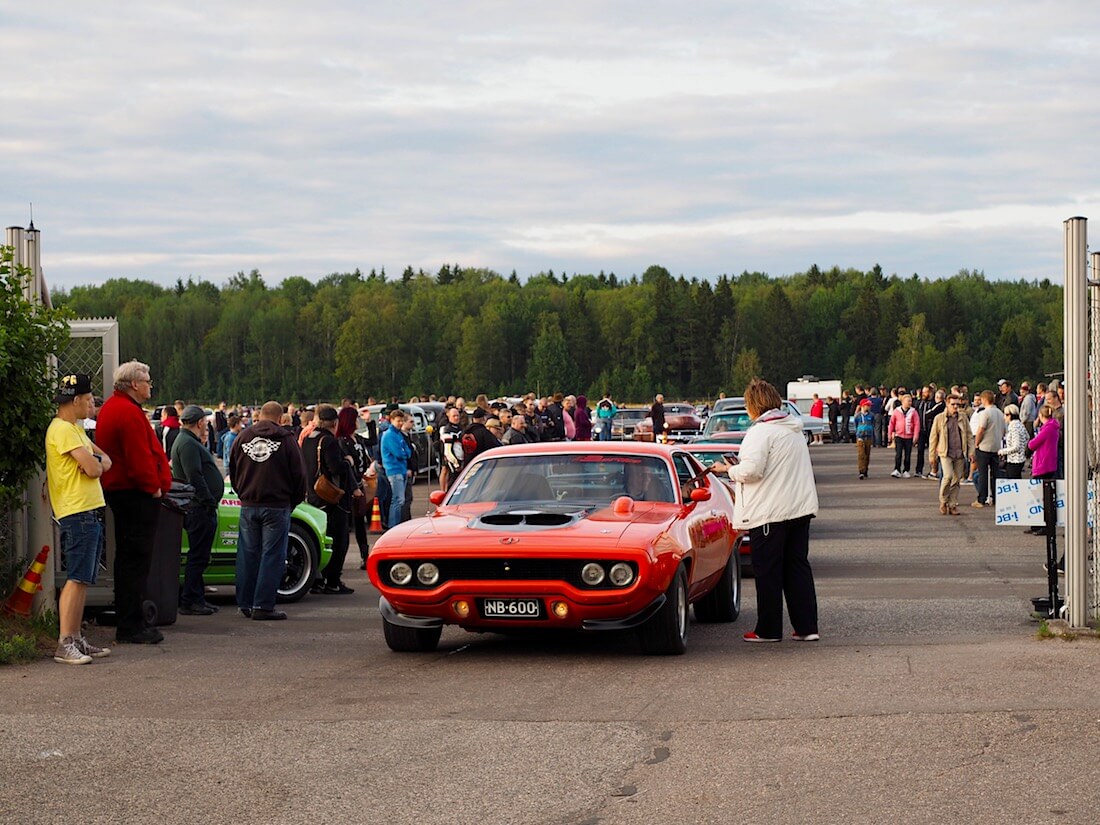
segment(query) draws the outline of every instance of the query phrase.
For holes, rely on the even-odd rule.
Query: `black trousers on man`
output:
[[[114,574],[115,605],[117,621],[116,635],[121,638],[138,634],[147,627],[142,607],[143,591],[149,573],[161,507],[159,500],[140,490],[105,491],[106,501],[111,508],[114,520],[115,544]]]
[[[922,429],[918,436],[916,443],[916,462],[915,467],[916,475],[920,476],[924,475],[926,454],[930,443],[930,433],[927,429]]]
[[[205,602],[204,573],[210,562],[212,545],[215,537],[218,517],[216,504],[212,503],[208,505],[194,504],[187,513],[184,520],[184,526],[188,536],[188,551],[184,573],[184,580],[180,595],[180,604],[186,606],[202,606]]]
[[[343,508],[342,504],[326,504],[323,508],[327,517],[327,535],[332,538],[332,552],[329,563],[324,567],[321,573],[326,585],[334,587],[340,584],[342,571],[349,547],[350,517],[348,511]]]
[[[796,634],[806,635],[818,632],[818,621],[816,595],[812,572],[808,559],[809,526],[811,515],[796,519],[764,525],[750,529],[750,547],[757,597],[757,622],[755,631],[761,638],[780,639],[783,635],[782,605],[785,597],[789,618]]]
[[[894,440],[895,446],[895,472],[910,472],[913,442],[913,438],[906,438],[899,436],[895,436]]]

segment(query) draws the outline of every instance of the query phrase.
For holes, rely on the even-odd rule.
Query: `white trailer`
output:
[[[803,414],[809,414],[815,392],[823,402],[830,396],[838,399],[841,395],[843,383],[839,380],[820,380],[813,376],[804,376],[796,381],[789,382],[787,386],[787,398],[796,404]]]

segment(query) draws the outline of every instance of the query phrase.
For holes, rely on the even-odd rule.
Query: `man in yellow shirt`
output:
[[[100,556],[104,545],[104,495],[98,478],[111,467],[111,459],[89,439],[79,421],[93,416],[95,407],[90,378],[84,373],[61,375],[55,401],[59,410],[47,430],[45,440],[48,488],[54,516],[60,526],[60,549],[66,564],[67,578],[59,600],[60,622],[59,645],[54,657],[56,662],[67,664],[87,664],[110,653],[89,643],[80,630],[88,585],[95,583]]]

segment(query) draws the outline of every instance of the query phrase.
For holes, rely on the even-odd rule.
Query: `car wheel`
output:
[[[382,619],[385,640],[390,649],[397,652],[429,652],[435,650],[441,637],[442,627],[428,628],[413,628],[397,625],[390,622],[383,617]]]
[[[722,577],[712,590],[693,605],[696,619],[702,622],[714,623],[719,622],[733,622],[738,618],[741,607],[741,569],[739,548],[735,546],[731,553]]]
[[[811,431],[806,430],[804,433],[807,445],[811,445],[813,442],[813,435]]]
[[[682,565],[678,570],[665,594],[666,600],[658,612],[638,628],[638,634],[643,652],[649,655],[680,655],[686,651],[688,622],[687,576]]]
[[[281,603],[296,602],[304,596],[317,578],[320,554],[318,543],[311,530],[303,524],[292,521],[289,536],[284,574],[277,591],[277,601]]]

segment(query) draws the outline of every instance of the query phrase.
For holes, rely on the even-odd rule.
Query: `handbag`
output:
[[[332,504],[339,504],[344,497],[345,491],[328,480],[326,476],[321,472],[322,466],[321,457],[322,439],[318,439],[317,460],[317,477],[314,484],[313,489],[317,496],[327,503]]]

